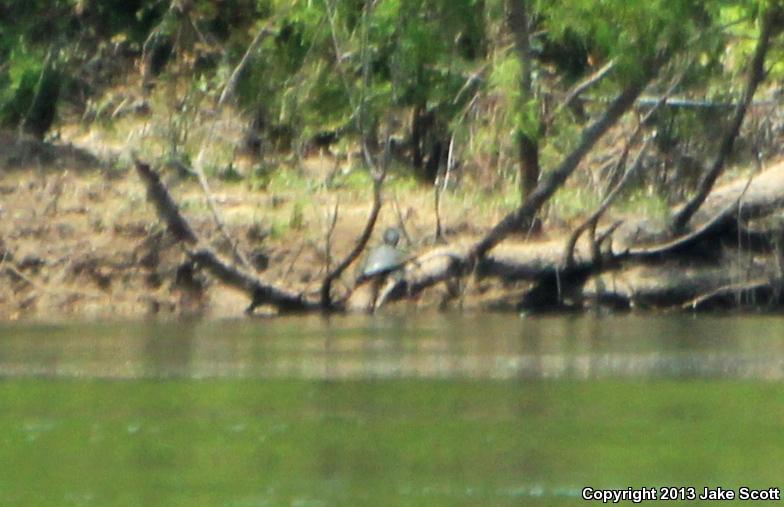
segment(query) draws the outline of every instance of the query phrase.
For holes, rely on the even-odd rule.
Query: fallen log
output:
[[[471,245],[441,247],[422,254],[411,262],[401,278],[385,289],[385,303],[409,297],[431,286],[456,276],[474,275],[479,278],[497,278],[506,282],[529,281],[534,283],[517,302],[520,308],[537,308],[557,306],[592,280],[605,273],[615,273],[634,269],[637,265],[650,266],[679,262],[684,272],[681,276],[673,276],[672,280],[683,285],[679,289],[667,289],[666,279],[662,279],[660,292],[652,288],[642,291],[643,297],[630,293],[589,291],[576,297],[611,303],[615,306],[679,306],[721,287],[738,283],[739,275],[732,279],[726,278],[728,260],[722,256],[723,245],[736,241],[740,230],[745,230],[747,220],[765,217],[784,209],[784,163],[779,163],[750,180],[743,178],[718,188],[711,194],[695,217],[695,229],[672,239],[664,223],[657,229],[642,219],[624,224],[627,236],[620,239],[620,249],[607,247],[597,260],[588,241],[583,241],[574,249],[572,266],[565,265],[563,253],[568,238],[526,243],[501,243],[482,258],[471,272],[464,271],[470,260]],[[754,248],[763,256],[773,254],[774,241],[764,241],[765,231],[754,231]],[[690,277],[687,272],[702,266],[712,270],[705,280]],[[598,234],[602,236],[614,230],[614,224]],[[757,274],[773,279],[771,274],[762,270]],[[639,229],[645,230],[642,234],[628,233]]]
[[[742,249],[731,244],[748,226],[747,221],[772,215],[784,208],[784,163],[778,163],[751,180],[744,178],[716,188],[694,218],[704,221],[690,232],[675,238],[667,235],[666,224],[657,230],[642,220],[627,222],[625,230],[644,229],[645,233],[620,239],[620,249],[607,246],[597,258],[590,242],[583,240],[575,247],[571,266],[565,265],[563,253],[568,237],[528,243],[505,242],[495,247],[469,269],[474,243],[468,242],[438,247],[409,259],[399,277],[393,277],[381,288],[376,306],[414,297],[423,291],[442,282],[473,276],[477,279],[501,279],[509,288],[508,297],[515,298],[514,306],[522,310],[596,303],[621,308],[646,307],[659,308],[702,309],[733,301],[748,302],[781,303],[776,261],[779,232],[775,220],[769,227],[742,234],[753,236],[755,266],[752,271],[739,271],[739,258],[726,252]],[[303,312],[323,310],[322,300],[306,296],[266,282],[223,259],[201,242],[154,171],[139,161],[137,169],[147,187],[149,198],[175,238],[182,243],[189,258],[221,282],[244,292],[252,300],[248,310],[264,305],[274,306],[279,312]],[[353,308],[350,293],[347,299],[335,304],[332,309],[340,311]],[[616,229],[614,223],[598,233],[598,237],[609,237]],[[519,281],[525,282],[527,288],[521,289]],[[752,251],[745,249],[739,253],[745,255]],[[737,293],[750,295],[738,299]]]
[[[181,242],[187,255],[197,266],[205,269],[223,283],[246,293],[252,301],[245,311],[249,313],[260,306],[269,305],[284,313],[312,311],[320,308],[320,303],[306,299],[304,295],[288,291],[270,284],[222,259],[216,252],[204,245],[180,210],[158,175],[147,163],[137,160],[135,164],[137,172],[146,186],[148,199],[154,204],[159,216],[166,224],[173,237]],[[197,248],[191,250],[192,245]]]

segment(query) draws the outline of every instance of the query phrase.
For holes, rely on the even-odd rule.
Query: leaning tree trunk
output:
[[[546,175],[520,207],[506,216],[481,240],[472,247],[470,254],[473,264],[499,243],[523,224],[531,221],[539,210],[554,194],[574,171],[585,156],[605,133],[609,130],[634,103],[663,62],[663,57],[658,57],[648,66],[649,74],[645,77],[634,82],[612,101],[601,117],[583,131],[580,143],[555,170]]]
[[[701,176],[696,195],[680,209],[673,218],[672,229],[677,232],[682,231],[710,193],[717,179],[721,175],[739,132],[748,107],[752,100],[758,86],[764,78],[764,64],[766,55],[770,45],[770,40],[774,30],[781,30],[774,26],[781,12],[781,8],[769,7],[763,19],[761,30],[750,67],[746,88],[743,98],[737,106],[732,119],[724,136],[717,156],[711,167]]]

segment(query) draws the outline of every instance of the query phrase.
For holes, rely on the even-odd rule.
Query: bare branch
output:
[[[407,246],[411,247],[413,244],[413,242],[409,234],[408,234],[405,222],[397,195],[393,195],[393,201],[394,205],[398,224],[398,227],[401,232],[403,237],[406,242]]]
[[[717,179],[723,171],[727,159],[731,153],[735,140],[739,133],[747,110],[759,85],[765,78],[764,64],[774,30],[774,23],[778,9],[769,6],[762,22],[762,26],[750,67],[746,88],[742,101],[738,104],[733,117],[724,136],[717,156],[711,167],[704,173],[700,180],[698,190],[694,197],[674,215],[671,228],[674,232],[682,231],[703,203],[711,191]]]
[[[146,163],[136,160],[135,165],[138,173],[146,185],[148,199],[152,201],[158,213],[164,220],[167,224],[168,229],[177,240],[192,244],[198,243],[198,238],[188,222],[184,218],[181,214],[177,205],[172,198],[170,194],[161,181],[157,173]]]
[[[331,265],[332,255],[331,257],[332,245],[332,238],[337,224],[339,213],[339,206],[340,202],[338,198],[332,211],[330,221],[325,236],[325,271],[329,272]]]
[[[587,230],[591,230],[592,246],[594,253],[595,261],[598,261],[598,246],[595,240],[595,232],[599,219],[614,201],[626,184],[642,165],[643,157],[650,145],[650,139],[648,139],[638,153],[637,157],[631,168],[625,172],[621,179],[612,189],[605,198],[600,206],[590,217],[574,230],[568,241],[564,256],[566,268],[572,267],[574,260],[574,250],[577,242],[582,233]],[[658,109],[662,106],[675,90],[680,83],[686,72],[682,72],[673,82],[669,88],[638,123],[635,129],[628,139],[616,166],[616,172],[625,165],[631,147],[637,140],[642,131],[643,127]]]
[[[625,186],[632,176],[638,172],[642,165],[645,154],[649,148],[652,140],[648,138],[640,149],[634,162],[630,168],[626,171],[621,179],[616,185],[608,194],[598,208],[583,222],[574,230],[567,243],[564,255],[564,263],[567,269],[573,267],[574,263],[574,250],[577,242],[582,233],[589,229],[592,233],[592,245],[596,250],[595,231],[596,227],[600,218],[612,204]],[[595,257],[594,262],[600,260]]]
[[[221,260],[215,252],[206,248],[189,253],[190,258],[200,266],[206,269],[219,280],[225,284],[242,290],[251,296],[251,303],[245,312],[249,313],[259,306],[266,305],[271,305],[283,312],[297,312],[312,311],[318,308],[317,304],[305,300],[302,295],[286,291],[265,283],[254,276]]]
[[[214,221],[224,239],[230,247],[235,261],[246,269],[250,269],[250,264],[244,254],[240,251],[238,243],[230,234],[225,224],[221,218],[214,198],[210,190],[207,180],[201,167],[197,167],[195,171],[197,175],[197,178],[204,193]]]
[[[470,254],[472,264],[513,232],[519,229],[520,225],[533,219],[539,210],[561,186],[574,171],[587,153],[591,150],[596,143],[621,117],[634,103],[636,99],[642,92],[650,78],[656,72],[663,62],[658,58],[649,68],[650,74],[644,79],[636,81],[621,92],[610,104],[600,118],[584,129],[580,143],[562,162],[559,166],[544,177],[522,205],[502,219],[483,239],[474,245]]]
[[[553,120],[563,109],[572,107],[581,94],[604,78],[615,66],[615,60],[611,60],[587,78],[570,89],[562,103],[549,115],[545,121],[546,124],[551,124]]]
[[[250,60],[251,55],[255,52],[266,37],[275,33],[266,27],[262,27],[259,31],[250,44],[239,63],[233,71],[222,92],[218,102],[219,107],[223,105],[234,95],[240,76]]]
[[[320,295],[321,306],[323,310],[329,310],[332,306],[331,291],[332,283],[341,276],[346,269],[358,258],[366,246],[374,229],[382,206],[381,191],[385,173],[382,172],[374,174],[373,197],[373,204],[364,228],[354,247],[344,259],[331,271],[326,276],[321,286]]]
[[[246,292],[251,298],[251,305],[247,308],[249,312],[261,305],[273,305],[281,311],[289,312],[314,310],[318,308],[318,304],[305,300],[301,294],[296,294],[265,283],[253,275],[229,264],[221,259],[217,254],[207,247],[188,252],[189,257],[200,266],[206,269],[221,282]],[[135,165],[139,174],[147,188],[148,199],[152,201],[158,213],[166,222],[170,231],[177,240],[192,245],[197,245],[200,241],[156,173],[148,164],[137,160]]]

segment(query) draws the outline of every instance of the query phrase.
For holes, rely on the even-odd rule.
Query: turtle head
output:
[[[383,239],[384,243],[392,247],[396,247],[399,241],[400,235],[397,229],[393,227],[388,227],[385,231],[383,235]]]

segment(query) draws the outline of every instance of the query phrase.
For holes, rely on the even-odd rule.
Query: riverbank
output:
[[[247,296],[190,271],[186,254],[169,236],[145,195],[145,187],[134,171],[106,162],[85,150],[68,144],[46,144],[4,135],[0,181],[0,319],[81,319],[195,315],[217,318],[241,315],[248,303]],[[355,179],[333,189],[318,184],[311,172],[332,161],[314,156],[303,164],[310,174],[288,168],[281,169],[264,189],[254,188],[248,181],[229,182],[210,177],[210,195],[225,231],[247,258],[254,272],[265,280],[304,292],[317,292],[326,267],[326,237],[336,205],[338,216],[330,240],[332,262],[348,253],[360,234],[372,204],[369,178],[362,174],[348,175]],[[411,186],[393,175],[384,193],[386,201],[377,229],[402,225],[406,232],[404,243],[412,250],[432,242],[435,229],[432,191]],[[204,192],[196,179],[163,168],[163,179],[198,234],[220,253],[231,257],[232,248],[216,221]],[[440,216],[450,239],[474,237],[498,219],[504,209],[478,195],[452,194],[444,196]],[[350,284],[355,272],[352,267],[345,279]]]
[[[0,320],[52,320],[195,316],[213,318],[240,317],[250,301],[247,295],[194,268],[185,249],[171,235],[145,194],[145,186],[137,174],[116,160],[110,162],[73,143],[48,144],[4,135],[0,196]],[[525,305],[571,307],[598,304],[620,309],[701,306],[735,298],[745,306],[766,303],[775,287],[775,255],[752,255],[750,239],[741,250],[726,241],[738,235],[727,229],[707,243],[692,241],[685,257],[671,246],[663,256],[644,249],[657,238],[645,235],[663,228],[655,213],[624,215],[622,206],[603,222],[626,221],[613,235],[615,252],[609,255],[619,267],[592,265],[588,240],[580,240],[574,253],[576,264],[558,275],[570,233],[589,208],[570,222],[552,205],[543,235],[511,238],[493,250],[474,277],[426,285],[402,303],[420,310],[453,307],[475,309],[526,310]],[[194,176],[156,165],[170,193],[203,243],[228,260],[240,252],[249,272],[265,283],[317,300],[328,263],[332,267],[354,247],[372,207],[371,182],[366,170],[341,171],[341,182],[326,185],[323,178],[337,162],[326,153],[303,160],[297,167],[280,167],[262,189],[247,179],[232,180],[210,177],[208,193]],[[482,190],[445,191],[440,205],[442,226],[449,244],[441,257],[429,255],[435,244],[436,222],[432,189],[391,173],[384,191],[385,202],[370,245],[376,245],[385,226],[395,226],[404,230],[404,247],[414,258],[404,282],[411,286],[444,268],[427,264],[457,258],[510,210],[503,197],[492,200]],[[698,219],[696,230],[741,197],[755,199],[763,215],[778,209],[777,187],[781,187],[783,164],[772,161],[762,178],[757,177],[748,189],[748,177],[733,171],[708,202]],[[360,261],[355,263],[333,287],[338,295],[350,294]],[[775,224],[768,222],[757,237],[773,249]],[[626,259],[623,249],[631,248],[636,260]],[[274,313],[276,309],[261,307],[260,313]],[[573,197],[574,185],[563,190]]]

